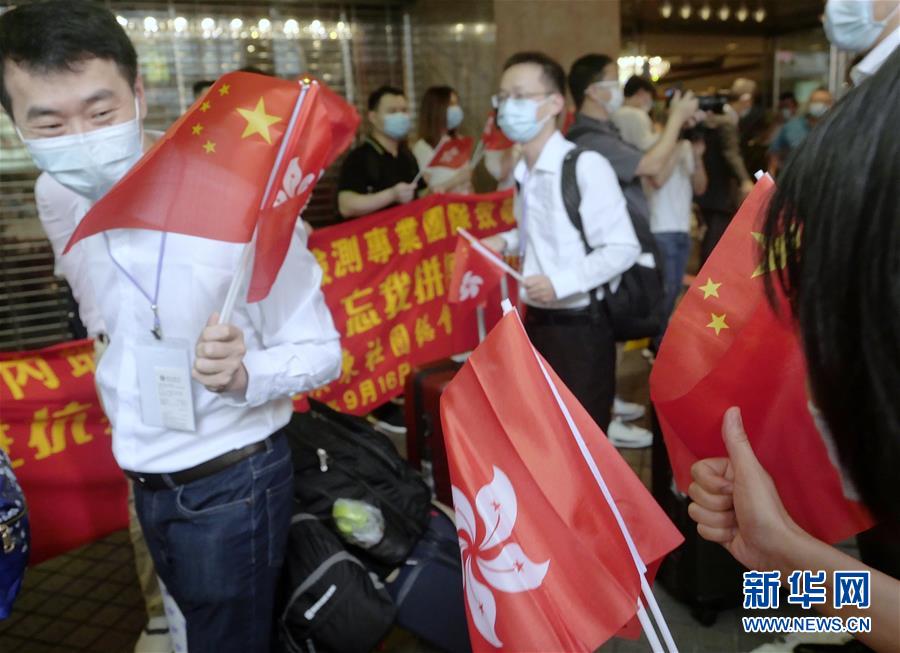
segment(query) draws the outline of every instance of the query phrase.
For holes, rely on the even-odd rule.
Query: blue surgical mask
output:
[[[526,143],[534,139],[551,116],[539,120],[536,113],[546,100],[539,101],[528,98],[509,98],[498,108],[497,124],[505,135],[511,140],[518,143]]]
[[[608,114],[612,115],[623,105],[624,99],[624,94],[620,82],[616,80],[596,82],[595,85],[604,88],[609,89],[610,93],[610,99],[602,102]]]
[[[36,166],[49,174],[61,184],[94,202],[98,200],[116,184],[141,157],[143,152],[143,134],[138,102],[135,98],[135,118],[125,122],[87,132],[46,138],[22,139]]]
[[[446,121],[448,130],[453,130],[459,127],[462,123],[464,117],[464,113],[461,107],[457,105],[453,105],[447,107],[447,114]]]
[[[809,104],[807,112],[811,116],[815,118],[820,118],[828,111],[829,107],[828,105],[822,102],[813,102]]]
[[[411,127],[411,120],[408,113],[398,113],[389,113],[384,119],[384,131],[386,135],[395,140],[401,140],[407,136]]]
[[[887,19],[880,21],[876,21],[873,16],[873,2],[869,0],[828,0],[825,9],[824,27],[827,37],[831,43],[840,49],[855,52],[862,52],[871,48],[887,24]]]

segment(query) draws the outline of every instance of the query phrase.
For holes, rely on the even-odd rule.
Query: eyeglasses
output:
[[[492,96],[491,100],[493,108],[497,109],[508,100],[512,99],[516,100],[532,98],[543,96],[545,97],[552,94],[549,92],[532,92],[528,93],[514,93],[516,94],[499,93]]]

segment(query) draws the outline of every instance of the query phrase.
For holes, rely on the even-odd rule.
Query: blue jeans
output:
[[[267,448],[215,474],[184,485],[172,485],[169,489],[153,490],[135,484],[134,490],[137,512],[158,574],[177,603],[186,620],[189,653],[269,653],[273,628],[273,605],[287,541],[293,492],[293,470],[286,436],[279,434],[267,441]]]
[[[660,334],[654,341],[657,350],[667,325],[668,319],[674,308],[675,303],[683,284],[683,280],[691,248],[691,242],[689,234],[685,232],[661,232],[654,234],[658,247],[663,258],[664,272],[664,302],[666,321]]]

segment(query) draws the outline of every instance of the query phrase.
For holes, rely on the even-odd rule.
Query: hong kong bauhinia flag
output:
[[[473,150],[474,142],[471,137],[458,137],[443,140],[434,154],[428,166],[429,169],[438,168],[459,169],[469,163]]]
[[[811,417],[805,385],[806,369],[803,354],[786,300],[779,295],[782,309],[776,315],[765,296],[765,278],[785,263],[780,255],[765,256],[761,224],[775,183],[765,175],[744,202],[729,227],[672,316],[651,375],[651,396],[661,425],[677,483],[684,492],[690,486],[690,466],[699,459],[726,455],[721,433],[723,415],[730,406],[740,406],[744,426],[758,458],[774,480],[786,509],[799,525],[817,537],[834,543],[867,528],[872,523],[864,509],[855,499],[852,487],[829,455],[827,435],[820,433]]]
[[[152,229],[231,242],[249,242],[256,231],[254,266],[247,299],[256,302],[267,295],[286,254],[294,224],[324,169],[336,155],[332,135],[339,126],[331,123],[330,115],[345,117],[351,113],[328,110],[320,96],[321,87],[317,81],[306,84],[256,74],[235,72],[225,75],[174,124],[157,143],[88,213],[77,227],[66,249],[80,240],[109,229],[122,228]],[[327,96],[332,106],[335,97]]]
[[[459,233],[453,259],[453,270],[449,286],[448,303],[464,303],[469,302],[476,305],[483,305],[494,289],[499,286],[504,274],[503,269],[499,266],[500,260],[483,247],[479,248],[471,243],[467,238]],[[494,257],[496,261],[491,261],[489,257]]]
[[[583,456],[515,311],[504,316],[472,355],[442,395],[441,412],[453,487],[452,491],[463,564],[465,597],[473,651],[593,651],[635,616],[641,584],[636,565],[613,514]],[[587,444],[587,454],[596,463],[631,533],[641,558],[649,565],[676,547],[683,539],[623,459],[547,364],[542,363]]]
[[[491,112],[486,122],[481,137],[481,141],[485,150],[490,151],[504,150],[513,147],[514,143],[506,137],[496,124],[496,112]]]

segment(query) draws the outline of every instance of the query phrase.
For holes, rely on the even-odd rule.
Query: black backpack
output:
[[[294,466],[295,497],[304,512],[313,514],[337,532],[332,515],[333,505],[337,499],[350,499],[364,502],[379,509],[384,521],[384,536],[377,544],[365,549],[345,542],[349,551],[384,576],[403,563],[428,526],[431,495],[430,490],[414,469],[401,458],[390,439],[378,432],[364,419],[339,413],[318,402],[310,401],[310,412],[295,414],[287,428]]]
[[[660,333],[665,322],[664,307],[664,284],[661,257],[647,220],[641,219],[629,214],[642,254],[651,253],[657,267],[652,268],[636,263],[622,274],[620,284],[614,293],[607,282],[602,287],[611,324],[616,340],[622,341],[653,337]],[[586,149],[577,147],[566,154],[562,168],[562,196],[569,219],[580,235],[587,254],[593,251],[586,238],[580,213],[581,192],[578,186],[576,167],[578,158]],[[591,292],[591,303],[595,303],[595,293]]]
[[[336,535],[314,515],[298,512],[292,519],[285,561],[284,576],[287,596],[285,606],[278,620],[280,637],[287,653],[369,653],[387,634],[394,622],[396,610],[392,599],[378,578],[357,558],[349,553]]]

